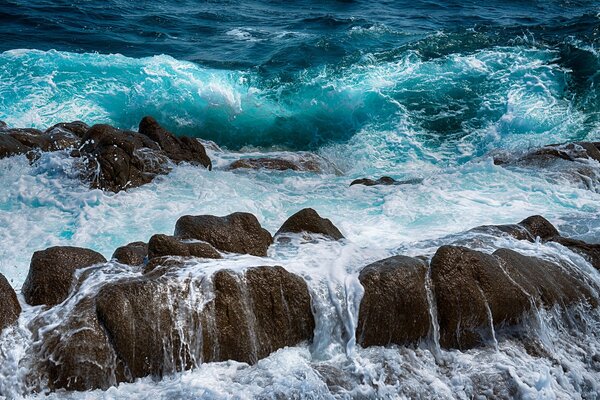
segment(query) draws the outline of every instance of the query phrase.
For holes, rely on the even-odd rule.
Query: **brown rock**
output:
[[[427,264],[420,259],[403,256],[394,256],[374,263],[367,266],[360,272],[359,279],[365,291],[361,302],[356,334],[357,342],[364,347],[373,346],[385,346],[391,344],[407,345],[416,343],[427,336],[431,325],[431,321],[427,297],[426,284]]]
[[[116,249],[111,258],[114,259],[120,263],[133,266],[138,266],[143,265],[145,259],[148,254],[148,244],[141,242],[133,242],[123,246]]]
[[[209,243],[215,248],[222,251],[235,253],[256,255],[257,256],[266,256],[268,248],[273,241],[271,235],[267,230],[263,229],[254,215],[247,213],[237,212],[227,216],[221,217],[208,215],[192,216],[187,215],[180,218],[177,222],[175,228],[175,236],[184,239],[194,239]]]
[[[0,159],[20,154],[24,154],[31,150],[30,148],[24,145],[20,142],[11,136],[3,133],[0,133]]]
[[[22,292],[27,303],[31,305],[39,305],[44,304],[52,306],[62,302],[67,298],[73,282],[73,275],[76,270],[100,263],[105,263],[106,259],[100,254],[92,250],[75,247],[62,246],[58,247],[51,247],[45,250],[35,252],[32,257],[28,275],[22,288]]]
[[[285,233],[300,233],[304,232],[309,233],[320,234],[335,240],[339,240],[345,238],[342,234],[333,224],[329,219],[322,218],[313,208],[305,208],[288,218],[277,232],[275,236]]]
[[[592,266],[600,271],[600,244],[590,244],[580,240],[568,238],[559,236],[552,238],[552,240],[570,249],[575,252],[580,254],[591,263]]]
[[[158,234],[151,237],[148,246],[148,257],[151,259],[156,257],[171,256],[206,258],[211,258],[215,259],[222,258],[219,252],[214,249],[210,244],[201,242],[184,242],[180,239],[173,236],[169,236],[161,234]]]
[[[21,308],[14,290],[4,275],[0,274],[0,334],[3,329],[15,323],[18,319],[21,312]]]
[[[402,181],[398,181],[388,176],[383,176],[376,180],[368,178],[357,179],[351,182],[349,186],[358,185],[372,186],[379,185],[398,185],[417,184],[422,183],[423,179],[411,179]]]
[[[78,137],[83,138],[85,134],[86,134],[90,127],[82,121],[74,121],[69,123],[59,123],[49,128],[45,131],[45,134],[49,134],[69,132]]]
[[[321,169],[318,163],[314,160],[301,158],[298,160],[291,160],[280,158],[269,158],[263,157],[261,158],[245,158],[235,161],[229,165],[229,170],[242,169],[262,169],[282,171],[287,170],[300,171],[321,172]]]

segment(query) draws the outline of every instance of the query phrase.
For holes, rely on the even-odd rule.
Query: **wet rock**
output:
[[[105,263],[106,259],[100,254],[90,249],[64,246],[52,247],[45,250],[35,252],[32,257],[29,272],[22,289],[25,300],[30,305],[44,305],[52,306],[62,302],[67,298],[73,282],[73,275],[76,270],[100,263]]]
[[[19,154],[24,154],[31,150],[29,147],[24,145],[20,142],[11,136],[3,133],[0,136],[0,159]]]
[[[108,125],[94,125],[86,133],[81,141],[82,145],[80,152],[86,161],[88,174],[87,178],[91,183],[92,187],[115,192],[142,185],[151,182],[156,175],[168,172],[166,157],[161,154],[157,144],[145,136],[134,132],[121,131]]]
[[[74,121],[69,123],[59,123],[47,129],[44,133],[47,134],[52,134],[68,132],[80,138],[83,138],[85,134],[86,134],[90,127],[82,121]]]
[[[160,256],[149,259],[144,267],[143,274],[153,277],[159,277],[169,272],[174,269],[178,269],[184,267],[188,260],[192,260],[192,257],[172,256]]]
[[[112,258],[119,262],[123,264],[134,266],[139,266],[144,264],[144,261],[148,254],[148,244],[141,242],[133,242],[118,248],[113,252]]]
[[[75,147],[79,145],[80,139],[71,132],[61,131],[56,131],[49,133],[42,133],[41,131],[34,129],[11,129],[6,131],[6,133],[24,145],[32,149],[38,149],[45,152],[61,150]]]
[[[591,263],[592,266],[600,271],[600,244],[592,244],[576,239],[566,238],[559,236],[555,236],[557,237],[552,238],[552,241],[559,243],[575,252],[580,254]]]
[[[171,236],[160,234],[152,236],[148,244],[148,255],[149,259],[166,256],[175,256],[188,257],[207,258],[218,259],[222,257],[218,251],[213,248],[210,244],[201,242],[185,242],[178,238]]]
[[[263,169],[283,171],[286,170],[300,171],[321,172],[321,168],[319,164],[315,159],[307,158],[301,158],[294,160],[279,158],[269,158],[263,157],[261,158],[245,158],[235,161],[229,165],[229,170],[242,169]]]
[[[494,163],[497,165],[509,165],[514,164],[523,166],[527,165],[541,167],[547,166],[558,160],[575,161],[579,159],[590,159],[600,161],[600,143],[590,142],[572,142],[574,143],[554,144],[535,149],[517,157],[510,157],[510,155],[502,155],[494,157]]]
[[[384,176],[376,180],[367,178],[357,179],[351,182],[349,186],[358,185],[372,186],[379,185],[398,185],[417,184],[422,183],[423,179],[413,179],[398,181],[388,176]]]
[[[21,308],[14,290],[4,275],[0,274],[0,334],[3,329],[15,323],[18,319],[21,312]]]
[[[308,289],[304,280],[280,267],[258,267],[247,270],[243,279],[230,271],[223,270],[216,273],[213,277],[215,296],[214,302],[208,305],[208,313],[214,320],[216,333],[210,337],[217,340],[209,348],[218,350],[207,358],[214,361],[231,359],[253,364],[278,349],[311,340],[315,326]]]
[[[192,216],[188,215],[181,217],[177,222],[175,228],[175,236],[182,239],[191,239],[203,241],[208,243],[217,249],[226,252],[245,254],[249,254],[259,256],[266,256],[268,247],[272,244],[273,240],[271,235],[267,230],[263,229],[254,215],[247,213],[237,212],[227,216],[221,217],[209,215]]]
[[[528,295],[521,290],[503,271],[496,257],[462,247],[441,246],[431,260],[431,275],[436,301],[441,346],[449,348],[467,349],[490,341],[493,337],[493,325],[518,323],[519,319],[531,306]]]
[[[53,390],[61,389],[81,391],[96,389],[101,389],[105,390],[119,382],[130,381],[125,375],[122,363],[118,360],[104,328],[100,324],[97,317],[94,299],[88,297],[73,306],[72,310],[61,318],[61,323],[51,329],[47,329],[48,324],[54,324],[53,320],[34,320],[31,327],[34,337],[34,348],[36,367],[32,369],[33,373],[40,375],[48,380],[48,387]],[[32,379],[41,378],[37,376]]]
[[[526,256],[509,249],[500,249],[492,254],[499,259],[503,268],[513,281],[517,283],[521,289],[528,293],[530,299],[534,300],[537,305],[542,305],[546,307],[551,307],[555,305],[566,306],[580,302],[584,302],[596,307],[597,301],[590,288],[584,283],[585,279],[582,275],[571,268],[534,257]]]
[[[523,220],[517,224],[497,225],[488,225],[477,227],[472,229],[471,232],[479,232],[493,234],[507,234],[519,240],[527,240],[533,242],[539,237],[539,238],[544,241],[550,240],[559,235],[559,231],[546,219],[539,215],[534,215]]]
[[[208,297],[209,283],[196,280],[177,281],[164,275],[158,279],[138,278],[106,285],[98,294],[96,303],[98,316],[115,348],[117,358],[124,366],[125,375],[134,378],[150,375],[158,376],[190,368],[203,362],[233,360],[254,363],[277,349],[311,339],[314,325],[308,290],[304,280],[278,267],[259,267],[248,269],[243,277],[225,269],[212,276],[213,297],[207,304],[203,300]]]
[[[367,266],[360,272],[359,279],[365,291],[361,302],[356,334],[357,342],[365,347],[372,346],[385,346],[391,344],[407,345],[416,343],[427,336],[429,331],[431,322],[427,297],[426,284],[427,265],[423,260],[404,256],[394,256],[374,263]]]
[[[0,130],[2,130],[6,128],[7,126],[7,124],[3,121],[0,120]]]
[[[275,236],[285,233],[300,233],[304,232],[309,233],[320,234],[335,240],[339,240],[345,238],[342,234],[333,224],[329,219],[322,218],[313,208],[306,208],[299,211],[287,219],[277,232]]]
[[[184,162],[188,162],[194,164],[201,165],[209,169],[213,167],[210,159],[207,155],[204,146],[196,139],[184,136],[178,137],[164,129],[154,118],[148,116],[143,118],[139,125],[139,132],[144,135],[150,138],[159,145],[161,149],[165,152],[170,159],[177,163]]]

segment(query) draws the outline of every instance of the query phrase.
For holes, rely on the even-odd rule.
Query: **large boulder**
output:
[[[75,147],[79,145],[81,139],[71,132],[57,130],[45,133],[35,129],[10,129],[5,132],[25,146],[33,149],[37,149],[44,152],[61,150]]]
[[[21,308],[14,290],[4,275],[0,274],[0,334],[4,328],[15,323],[19,317],[21,312]]]
[[[481,226],[471,229],[471,232],[478,232],[492,234],[506,234],[520,240],[527,240],[533,242],[538,238],[544,241],[551,240],[560,235],[557,229],[546,219],[538,214],[527,218],[516,224],[498,225],[487,225]]]
[[[494,329],[518,324],[533,306],[550,308],[554,306],[566,307],[580,303],[586,303],[595,308],[598,304],[597,299],[580,274],[567,266],[524,255],[507,249],[499,249],[492,255],[456,246],[441,246],[431,260],[431,277],[435,295],[440,335],[440,343],[443,347],[465,349],[489,342],[493,338]]]
[[[148,244],[141,242],[133,242],[118,248],[113,252],[112,258],[120,263],[133,266],[138,266],[143,265],[146,258],[148,254]]]
[[[175,281],[164,275],[156,279],[138,278],[110,284],[102,288],[97,297],[96,306],[99,319],[107,333],[127,376],[134,378],[150,375],[157,376],[193,367],[203,362],[233,360],[253,363],[282,347],[295,345],[302,341],[311,340],[315,325],[307,286],[303,279],[290,273],[279,267],[259,267],[248,269],[243,277],[226,269],[213,274],[211,286],[200,280]]]
[[[0,159],[11,156],[21,154],[25,154],[32,149],[24,145],[20,142],[11,136],[3,133],[0,136]]]
[[[175,228],[175,236],[182,239],[192,239],[206,242],[221,251],[259,256],[266,256],[268,248],[273,242],[272,236],[267,230],[263,229],[255,216],[249,213],[237,212],[223,217],[219,217],[210,215],[190,216],[191,215],[182,216],[177,222]]]
[[[335,240],[343,239],[344,237],[335,225],[328,219],[322,218],[313,208],[306,208],[297,212],[287,219],[277,232],[275,236],[285,233],[300,233],[319,234]]]
[[[210,169],[213,167],[210,159],[207,155],[204,146],[197,140],[193,138],[184,136],[178,137],[164,129],[154,118],[147,116],[142,119],[139,125],[139,132],[148,137],[158,144],[171,160],[177,163],[184,162],[200,165]]]
[[[423,260],[404,256],[394,256],[374,263],[367,266],[360,272],[359,279],[364,289],[364,293],[360,306],[359,315],[356,333],[357,342],[363,346],[385,346],[391,344],[403,345],[416,343],[428,335],[431,323],[426,285],[427,265]]]
[[[148,244],[148,258],[152,259],[157,257],[172,256],[206,258],[218,259],[222,257],[218,251],[208,243],[183,241],[176,237],[162,234],[158,234],[151,237]]]
[[[64,246],[52,247],[45,250],[35,252],[32,257],[29,272],[22,289],[25,300],[30,305],[44,305],[52,306],[62,302],[66,299],[73,283],[74,272],[78,269],[106,262],[105,258],[100,254],[92,250],[83,248]]]

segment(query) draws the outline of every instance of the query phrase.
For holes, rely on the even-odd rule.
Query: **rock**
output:
[[[552,240],[570,249],[575,252],[580,254],[591,263],[592,266],[600,271],[600,244],[590,244],[580,240],[568,238],[559,236],[552,238]]]
[[[172,256],[162,256],[149,259],[144,268],[143,273],[150,276],[151,275],[154,277],[159,277],[172,270],[181,268],[185,266],[188,260],[192,260],[192,257]],[[163,268],[157,269],[160,267],[165,267]]]
[[[149,259],[166,256],[175,256],[188,257],[207,258],[218,259],[222,257],[218,251],[213,248],[210,244],[201,242],[183,242],[178,238],[161,234],[153,235],[148,244],[148,255]]]
[[[7,124],[3,121],[0,120],[0,130],[4,130],[7,126]]]
[[[166,166],[168,160],[160,151],[157,144],[145,136],[134,132],[127,132],[118,130],[108,125],[94,125],[87,132],[81,141],[82,145],[80,152],[87,162],[87,168],[88,173],[86,179],[90,181],[92,187],[117,192],[126,189],[143,185],[152,181],[156,175],[165,173],[169,170]]]
[[[426,287],[427,264],[419,259],[403,256],[394,256],[374,263],[367,266],[360,272],[359,279],[365,291],[361,302],[356,333],[357,342],[364,347],[373,346],[385,346],[391,344],[405,345],[417,343],[428,335],[431,323]]]
[[[38,149],[45,152],[61,150],[75,147],[79,145],[80,139],[71,132],[63,131],[54,131],[50,133],[42,133],[41,131],[33,129],[11,129],[6,131],[6,133],[24,145],[32,149]]]
[[[215,332],[209,337],[217,340],[208,346],[212,353],[206,359],[216,361],[230,359],[253,364],[280,348],[297,345],[299,342],[312,340],[315,325],[308,288],[304,280],[280,267],[259,267],[247,269],[243,279],[230,271],[220,270],[213,277],[213,284],[215,292],[215,299],[207,308],[209,319],[214,318]]]
[[[75,247],[62,246],[60,247],[51,247],[45,250],[35,252],[32,257],[28,275],[22,288],[22,292],[27,303],[31,305],[40,305],[44,304],[50,306],[60,303],[66,299],[68,295],[73,282],[73,274],[78,269],[85,268],[98,263],[105,263],[106,259],[100,254],[92,250]]]
[[[273,240],[271,235],[267,230],[263,229],[254,215],[247,213],[238,212],[222,217],[207,215],[193,216],[187,215],[180,218],[177,222],[175,228],[175,236],[182,239],[192,239],[207,242],[215,248],[221,251],[259,256],[266,256],[268,247],[272,244]]]
[[[535,149],[517,157],[513,158],[507,155],[494,157],[494,163],[497,165],[517,164],[523,166],[531,165],[532,166],[546,166],[558,160],[575,161],[579,159],[590,159],[600,161],[600,143],[588,142],[572,142],[574,143],[554,144]]]
[[[111,258],[114,259],[120,263],[133,266],[139,266],[144,264],[145,259],[148,254],[148,244],[141,242],[133,242],[123,246],[116,249]]]
[[[80,138],[83,138],[85,134],[86,134],[90,127],[82,121],[74,121],[69,123],[59,123],[47,129],[44,133],[47,134],[61,133],[68,132]]]
[[[155,376],[191,368],[205,362],[232,360],[254,363],[277,349],[311,339],[315,325],[307,286],[303,279],[290,273],[279,267],[259,267],[248,269],[243,277],[226,270],[217,271],[212,278],[213,297],[207,304],[209,287],[197,280],[177,281],[164,275],[158,279],[138,278],[108,284],[99,291],[96,303],[98,317],[105,329],[127,376],[134,378],[150,375]]]
[[[21,308],[14,290],[4,275],[0,274],[0,334],[3,329],[15,323],[18,319],[21,312]]]
[[[582,275],[571,268],[534,257],[529,257],[508,249],[499,249],[492,255],[456,246],[441,246],[431,261],[431,276],[436,300],[441,346],[448,348],[468,349],[485,343],[491,339],[495,329],[516,325],[533,306],[550,308],[556,306],[564,308],[580,303],[585,303],[597,308],[598,301]]]
[[[103,326],[99,322],[96,314],[95,299],[87,297],[74,305],[67,315],[61,315],[60,325],[51,319],[54,315],[44,316],[33,321],[31,328],[34,338],[35,367],[30,369],[36,376],[32,379],[46,378],[48,387],[52,390],[64,389],[69,390],[83,391],[97,389],[105,390],[119,382],[130,381],[125,375],[122,363],[116,359],[116,355]],[[48,325],[52,325],[53,329],[47,329]]]
[[[304,232],[309,233],[320,234],[335,240],[339,240],[345,238],[342,234],[333,224],[329,219],[323,219],[313,208],[306,208],[299,211],[287,219],[277,232],[275,236],[285,233],[300,233]]]
[[[143,118],[139,125],[139,132],[155,141],[171,160],[177,163],[184,162],[201,165],[209,169],[213,167],[210,159],[207,155],[204,146],[196,139],[184,136],[178,137],[169,132],[159,125],[157,121],[149,116]]]
[[[508,324],[516,324],[524,313],[532,307],[528,297],[503,271],[496,257],[462,247],[442,246],[437,251],[431,261],[431,277],[435,294],[440,335],[440,346],[447,348],[467,349],[493,340],[493,325]]]
[[[384,176],[376,180],[374,180],[369,178],[365,178],[357,179],[351,182],[349,186],[358,185],[372,186],[379,185],[396,185],[417,184],[422,183],[423,179],[411,179],[402,181],[398,181],[388,176]]]
[[[558,230],[546,219],[539,215],[534,215],[523,220],[517,224],[497,225],[487,225],[474,228],[469,232],[479,232],[491,234],[507,234],[519,240],[527,240],[533,242],[539,237],[541,240],[545,241],[550,240],[556,236],[560,236]]]
[[[0,136],[0,159],[20,154],[24,154],[31,150],[30,148],[24,145],[20,142],[11,136],[3,133]]]
[[[313,159],[301,158],[297,160],[291,160],[280,158],[269,158],[263,157],[261,158],[245,158],[235,161],[229,165],[229,170],[242,169],[262,169],[282,171],[287,170],[300,171],[321,172],[321,168],[316,160]]]

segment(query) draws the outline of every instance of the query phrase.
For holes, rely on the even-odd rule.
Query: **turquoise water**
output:
[[[493,375],[505,370],[523,398],[562,398],[598,395],[600,376],[579,354],[596,354],[600,346],[596,336],[571,338],[550,323],[541,330],[567,368],[533,357],[508,340],[498,348],[446,353],[452,369],[441,368],[427,349],[350,349],[339,331],[356,300],[356,272],[367,263],[393,254],[430,255],[440,243],[477,225],[516,222],[532,214],[543,214],[566,235],[600,243],[600,166],[590,161],[591,178],[581,179],[577,172],[559,169],[507,168],[493,164],[492,155],[502,151],[516,154],[541,145],[579,140],[600,140],[600,7],[594,1],[444,1],[340,1],[283,3],[275,1],[225,2],[166,2],[8,0],[0,4],[0,117],[10,126],[45,128],[57,122],[76,120],[134,129],[144,115],[152,115],[173,132],[216,142],[209,151],[214,167],[213,172],[182,164],[148,185],[116,194],[92,190],[82,183],[67,152],[46,153],[33,165],[23,156],[0,160],[0,270],[18,291],[26,277],[32,252],[54,245],[85,246],[110,257],[116,247],[160,233],[171,234],[178,217],[185,214],[226,214],[237,211],[251,211],[273,234],[288,216],[304,207],[312,207],[335,223],[349,240],[343,243],[305,243],[293,248],[274,246],[265,258],[232,257],[197,269],[279,264],[305,277],[314,292],[319,324],[317,349],[306,346],[282,350],[254,366],[221,362],[155,382],[145,379],[103,392],[68,395],[74,398],[135,398],[152,395],[157,398],[280,398],[312,393],[318,398],[409,396],[411,388],[428,397],[471,398],[478,372]],[[31,342],[25,325],[39,310],[25,305],[19,339],[0,339],[0,396],[22,397],[25,370],[17,368]],[[321,174],[303,172],[227,171],[228,164],[242,156],[287,156],[298,151],[311,151],[331,167]],[[596,280],[600,278],[584,260],[558,245],[496,239],[480,244],[483,251],[506,246],[533,255],[570,260]],[[356,386],[332,396],[313,367],[321,361],[359,377]],[[400,179],[424,179],[420,184],[386,187],[348,187],[353,179],[385,175]],[[384,382],[391,369],[405,380]],[[597,331],[597,316],[590,319],[590,331]]]

